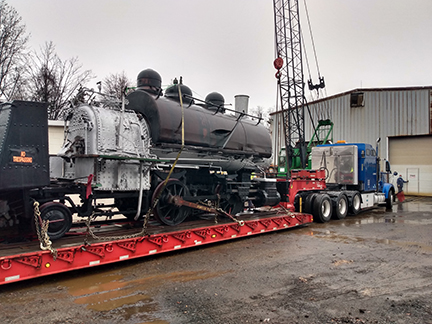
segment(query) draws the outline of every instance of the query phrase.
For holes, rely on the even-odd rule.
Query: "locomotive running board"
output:
[[[25,253],[13,253],[14,249],[10,248],[10,255],[5,255],[6,249],[0,258],[0,285],[75,270],[132,259],[208,244],[291,228],[310,223],[314,220],[311,215],[300,213],[282,213],[278,210],[267,214],[254,214],[244,219],[244,226],[240,226],[237,222],[225,222],[208,226],[189,227],[174,231],[159,230],[151,235],[136,238],[99,242],[88,244],[79,243],[67,244],[57,248],[57,255],[55,259],[49,251],[37,251]]]

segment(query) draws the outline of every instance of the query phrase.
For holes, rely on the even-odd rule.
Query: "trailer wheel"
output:
[[[184,183],[176,179],[169,179],[165,187],[162,182],[158,185],[152,196],[152,202],[159,196],[159,200],[154,211],[154,215],[155,219],[161,223],[166,225],[173,226],[177,225],[183,222],[191,213],[191,209],[187,207],[183,206],[177,206],[170,202],[171,196],[178,196],[183,197],[189,195],[189,191]]]
[[[49,225],[47,234],[51,240],[55,240],[61,238],[66,233],[70,230],[72,223],[72,215],[68,207],[61,203],[55,202],[47,202],[40,207],[41,219],[49,221]]]
[[[318,194],[314,193],[313,193],[311,194],[310,194],[306,197],[304,205],[304,213],[311,214],[313,214],[313,204],[315,199]]]
[[[334,211],[333,216],[334,218],[339,220],[343,219],[347,216],[348,210],[348,202],[347,197],[343,194],[342,193],[333,199],[333,203]]]
[[[386,209],[392,209],[392,206],[394,202],[394,193],[393,189],[390,189],[389,193],[388,194],[388,198],[386,198]]]
[[[315,199],[313,205],[313,215],[315,220],[322,223],[327,222],[331,219],[332,213],[332,205],[330,197],[326,194],[319,194]]]
[[[356,215],[360,212],[361,206],[361,196],[359,192],[357,192],[351,197],[351,201],[349,210],[350,214],[355,215]]]

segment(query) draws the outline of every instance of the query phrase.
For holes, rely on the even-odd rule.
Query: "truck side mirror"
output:
[[[387,161],[385,162],[386,172],[391,172],[390,164],[389,161]]]

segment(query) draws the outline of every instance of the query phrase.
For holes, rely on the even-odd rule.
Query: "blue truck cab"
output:
[[[362,208],[371,207],[385,202],[389,209],[394,201],[394,195],[395,191],[393,185],[384,181],[379,168],[379,158],[377,155],[377,149],[370,144],[364,143],[343,143],[319,145],[313,148],[311,153],[312,169],[325,169],[326,173],[326,185],[328,190],[337,191],[344,191],[349,196],[356,192],[360,193]]]

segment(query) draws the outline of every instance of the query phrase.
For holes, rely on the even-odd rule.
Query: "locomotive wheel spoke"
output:
[[[191,213],[190,208],[183,206],[177,206],[171,203],[171,196],[178,196],[182,197],[188,194],[188,190],[185,184],[180,181],[176,179],[170,179],[164,188],[163,183],[158,186],[154,192],[153,196],[153,200],[159,197],[159,200],[154,211],[154,215],[157,220],[161,223],[171,226],[177,225],[184,221]]]
[[[238,195],[232,195],[227,199],[223,199],[220,204],[220,206],[223,210],[229,214],[234,215],[242,211],[243,211],[243,207],[244,205],[241,199]]]

